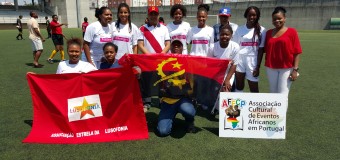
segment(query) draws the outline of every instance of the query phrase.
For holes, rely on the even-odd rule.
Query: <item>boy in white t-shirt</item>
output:
[[[140,29],[140,34],[138,38],[138,47],[141,52],[145,54],[146,53],[166,53],[169,51],[170,47],[170,39],[168,30],[165,25],[160,25],[158,22],[159,15],[159,11],[158,7],[154,6],[152,6],[148,8],[148,23],[143,25]]]
[[[223,25],[225,26],[221,26],[220,31],[219,37],[220,41],[216,42],[214,45],[213,53],[213,57],[215,57],[221,59],[229,59],[230,61],[226,75],[224,85],[221,91],[225,91],[230,92],[233,84],[234,78],[234,74],[236,70],[236,67],[238,63],[238,53],[240,49],[239,45],[231,40],[233,33],[233,31],[230,25]]]
[[[230,60],[228,68],[225,77],[223,86],[221,90],[223,92],[232,92],[234,88],[235,83],[234,82],[234,76],[238,62],[238,59],[239,45],[231,40],[233,33],[233,31],[230,25],[226,24],[226,25],[221,26],[219,32],[219,41],[214,43],[213,56],[214,57],[221,59],[228,59]],[[219,99],[217,99],[211,113],[215,113],[215,110],[218,110],[219,103]]]
[[[219,40],[220,34],[219,36],[220,28],[221,26],[229,24],[232,29],[234,34],[238,27],[238,25],[237,24],[230,22],[231,13],[231,9],[228,7],[224,7],[219,10],[219,15],[218,13],[220,23],[217,24],[213,26],[214,32],[214,42],[220,41]]]
[[[158,22],[159,15],[159,11],[158,7],[154,6],[152,6],[148,8],[148,23],[140,27],[140,34],[138,40],[138,47],[140,51],[144,54],[161,53],[166,53],[169,51],[170,47],[170,39],[168,30],[165,25],[160,25]],[[143,98],[144,108],[144,112],[146,112],[151,106],[151,97],[145,97]],[[143,73],[140,80],[143,81]],[[153,77],[156,78],[158,77]],[[142,89],[143,91],[143,86]],[[143,97],[143,92],[142,95]]]

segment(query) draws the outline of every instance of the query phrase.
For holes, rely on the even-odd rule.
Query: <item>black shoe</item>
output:
[[[33,67],[36,68],[42,68],[44,66],[40,64],[33,64]]]
[[[190,123],[187,128],[187,133],[196,133],[197,131],[194,125],[194,123]]]

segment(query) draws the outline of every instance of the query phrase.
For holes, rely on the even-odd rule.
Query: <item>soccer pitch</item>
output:
[[[72,145],[24,144],[20,142],[29,134],[31,127],[27,122],[31,122],[33,115],[31,97],[26,78],[26,72],[34,72],[40,74],[48,74],[55,73],[58,63],[49,64],[46,60],[54,48],[51,38],[46,40],[43,53],[39,62],[45,66],[41,68],[33,68],[31,46],[28,36],[27,30],[23,30],[25,40],[16,40],[17,30],[0,30],[1,58],[1,72],[0,118],[0,159],[112,159],[237,159],[340,159],[340,129],[338,120],[340,113],[340,100],[339,96],[340,84],[340,31],[298,31],[303,50],[300,63],[300,75],[298,80],[293,83],[289,97],[286,140],[247,139],[233,138],[218,138],[218,116],[212,117],[198,108],[195,124],[199,132],[195,134],[186,134],[184,130],[185,123],[182,116],[178,113],[171,136],[163,138],[155,136],[154,131],[156,127],[159,108],[154,107],[146,114],[149,131],[149,140]],[[260,92],[268,92],[268,84],[264,68],[262,63],[261,71]],[[66,37],[80,37],[82,34],[80,29],[63,29]],[[46,29],[41,31],[46,38]],[[60,59],[59,52],[54,59]]]

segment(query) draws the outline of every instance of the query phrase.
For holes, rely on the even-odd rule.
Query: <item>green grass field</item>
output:
[[[27,29],[23,32],[26,40],[19,41],[15,39],[17,30],[0,30],[0,42],[1,46],[0,55],[1,72],[0,117],[0,160],[14,159],[21,159],[215,159],[327,159],[340,159],[340,129],[339,125],[340,111],[340,73],[340,31],[303,31],[299,32],[303,50],[301,58],[299,79],[293,83],[289,97],[289,104],[287,116],[287,131],[285,140],[246,139],[232,138],[218,138],[218,122],[216,118],[209,118],[199,109],[196,118],[196,125],[199,130],[197,134],[187,134],[180,128],[185,126],[182,116],[178,114],[172,135],[164,138],[157,137],[153,131],[156,126],[159,109],[155,107],[146,114],[149,128],[149,139],[140,141],[126,141],[115,143],[102,143],[74,145],[23,144],[21,141],[27,136],[32,127],[24,122],[33,118],[31,96],[25,76],[26,72],[47,73],[55,73],[58,64],[48,64],[46,60],[54,47],[50,38],[44,44],[44,51],[39,63],[46,65],[42,68],[34,68],[29,65],[33,62],[30,42],[27,37]],[[268,83],[262,66],[260,86],[260,92],[268,92]],[[65,35],[70,36],[81,36],[81,29],[64,29]],[[41,31],[46,37],[46,30]],[[61,56],[57,54],[55,60]]]

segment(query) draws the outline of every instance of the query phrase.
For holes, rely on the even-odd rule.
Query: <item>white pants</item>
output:
[[[289,90],[292,82],[289,77],[292,71],[292,68],[284,69],[274,69],[266,67],[267,76],[269,81],[270,88],[270,92],[273,93],[283,93],[287,95],[288,97]]]

